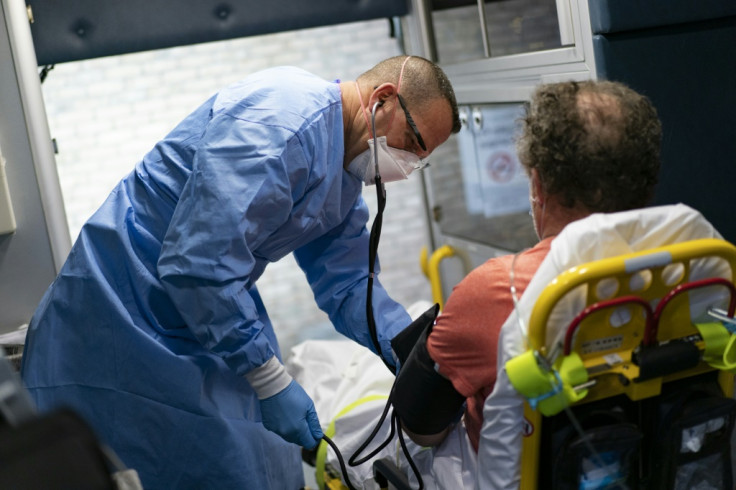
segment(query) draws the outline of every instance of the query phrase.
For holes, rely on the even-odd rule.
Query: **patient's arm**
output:
[[[459,418],[466,398],[458,392],[447,378],[438,373],[434,362],[428,353],[426,342],[432,328],[431,323],[420,336],[398,374],[392,392],[392,403],[406,433],[415,443],[424,446],[434,446],[439,444],[445,439],[451,427]]]

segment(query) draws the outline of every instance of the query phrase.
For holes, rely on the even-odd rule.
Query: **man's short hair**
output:
[[[421,57],[412,55],[404,67],[403,77],[401,83],[400,91],[405,100],[412,106],[416,105],[420,106],[433,99],[442,98],[449,103],[452,113],[452,133],[460,132],[461,127],[458,108],[453,88],[448,78],[442,69],[436,63]],[[357,81],[376,87],[382,83],[389,82],[397,84],[402,67],[407,58],[406,54],[386,59],[380,62],[372,68],[359,76]]]
[[[612,212],[642,207],[648,204],[653,196],[660,166],[661,125],[654,107],[646,97],[618,82],[604,81],[570,82],[540,85],[533,94],[525,116],[522,120],[522,131],[516,145],[520,161],[527,171],[535,168],[544,191],[557,197],[564,207],[582,206],[590,212]]]

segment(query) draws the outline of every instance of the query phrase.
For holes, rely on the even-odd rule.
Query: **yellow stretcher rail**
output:
[[[574,267],[562,273],[541,293],[532,310],[529,327],[529,349],[544,351],[545,347],[546,329],[552,310],[557,302],[568,292],[580,285],[587,284],[594,290],[601,281],[607,278],[614,277],[618,279],[623,292],[633,293],[648,299],[661,298],[671,287],[664,283],[661,274],[662,269],[670,264],[681,263],[684,267],[683,280],[689,277],[691,259],[706,257],[719,257],[725,259],[731,267],[732,274],[736,267],[736,247],[725,241],[716,239],[701,239],[671,245],[650,250],[604,259]],[[653,271],[652,283],[646,291],[631,291],[629,277],[645,268]],[[587,305],[592,304],[596,299],[594,295],[588,294]]]
[[[428,252],[426,247],[423,247],[420,253],[420,266],[425,276],[429,279],[431,288],[433,302],[438,303],[441,310],[444,305],[444,301],[442,289],[440,270],[439,271],[440,263],[445,259],[456,255],[455,249],[448,245],[444,245],[432,253],[431,257],[427,258]]]

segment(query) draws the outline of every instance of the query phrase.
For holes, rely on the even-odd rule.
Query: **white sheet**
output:
[[[286,368],[312,398],[324,431],[334,420],[335,432],[331,439],[338,446],[346,462],[368,437],[376,426],[385,405],[394,377],[378,358],[369,350],[351,341],[306,341],[294,347]],[[452,432],[440,447],[432,449],[421,448],[405,438],[411,456],[420,471],[426,490],[472,488],[475,477],[475,454],[471,446],[462,422]],[[355,487],[368,490],[379,489],[373,478],[372,461],[381,458],[387,458],[392,461],[409,475],[414,489],[417,483],[400,448],[398,439],[395,434],[392,441],[371,460],[357,467],[347,467],[350,480]],[[361,453],[361,458],[386,439],[390,431],[389,421],[385,421],[367,450]],[[339,471],[339,462],[334,452],[330,449],[327,454],[327,463]],[[377,396],[381,398],[368,401],[363,401]],[[355,406],[341,415],[351,405]]]

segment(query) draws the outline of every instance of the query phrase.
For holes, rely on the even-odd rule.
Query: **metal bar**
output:
[[[491,56],[491,51],[488,33],[486,20],[484,0],[477,0],[482,39],[485,57],[490,58]]]
[[[435,62],[439,62],[436,46],[436,41],[432,21],[432,13],[431,0],[412,0],[412,4],[418,20],[420,29],[421,41],[425,57]]]

